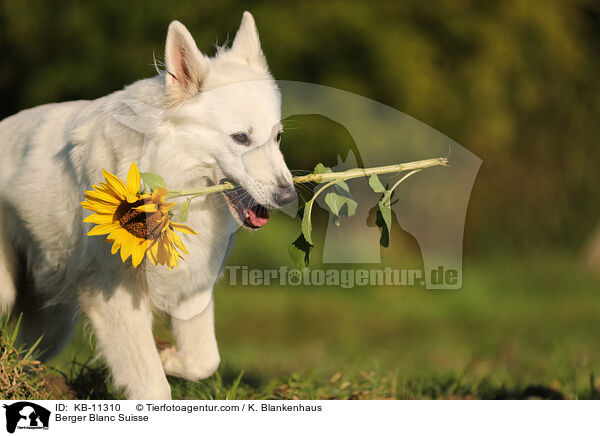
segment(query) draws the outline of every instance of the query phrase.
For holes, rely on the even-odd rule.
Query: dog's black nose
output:
[[[297,198],[297,194],[294,187],[292,186],[282,189],[278,192],[274,194],[274,200],[279,206],[283,206],[292,202]]]

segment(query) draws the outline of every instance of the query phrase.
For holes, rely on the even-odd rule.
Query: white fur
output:
[[[78,306],[86,313],[95,331],[98,347],[109,366],[115,383],[125,389],[128,398],[171,398],[165,373],[196,380],[210,376],[220,363],[214,330],[212,290],[237,225],[220,193],[193,201],[188,224],[201,235],[181,237],[191,253],[173,271],[147,263],[138,269],[112,255],[104,237],[85,237],[91,226],[83,223],[82,192],[103,179],[102,168],[124,179],[133,160],[143,169],[163,175],[169,186],[184,189],[219,183],[223,177],[233,178],[264,206],[277,207],[273,195],[291,186],[291,177],[274,138],[280,128],[280,95],[267,67],[252,16],[246,12],[231,49],[221,49],[213,59],[200,53],[187,29],[177,21],[170,25],[166,43],[166,72],[94,101],[80,101],[42,106],[21,112],[0,122],[0,302],[3,313],[10,309],[24,313],[25,325],[22,340],[31,342],[44,332],[43,347],[54,353],[68,340]],[[169,312],[177,347],[157,353],[152,334],[152,307]],[[231,134],[249,132],[253,144],[247,147],[232,141]],[[125,120],[145,126],[141,129],[131,128]]]

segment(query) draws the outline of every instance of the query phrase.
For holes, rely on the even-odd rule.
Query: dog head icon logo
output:
[[[6,428],[9,433],[14,433],[17,428],[22,429],[48,429],[50,415],[50,411],[41,406],[30,402],[22,401],[8,405],[4,405],[6,417]]]

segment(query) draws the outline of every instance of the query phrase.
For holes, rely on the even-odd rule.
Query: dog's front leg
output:
[[[176,346],[163,349],[160,354],[164,369],[167,374],[193,381],[204,379],[212,375],[219,366],[220,358],[214,328],[214,303],[212,298],[203,312],[187,320],[183,320],[172,317],[171,322],[172,332],[175,338]]]
[[[86,294],[80,297],[81,306],[93,325],[99,350],[105,359],[111,371],[115,385],[124,388],[128,399],[171,399],[170,388],[160,361],[152,333],[152,315],[148,297],[130,291],[121,285],[109,293]]]

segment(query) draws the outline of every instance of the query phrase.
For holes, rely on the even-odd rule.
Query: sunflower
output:
[[[130,256],[134,267],[138,267],[146,254],[154,265],[165,265],[172,269],[177,266],[178,258],[183,258],[181,253],[190,254],[176,231],[196,235],[192,229],[182,224],[171,221],[173,214],[171,210],[176,203],[166,203],[167,189],[158,188],[149,193],[141,189],[141,177],[137,166],[132,162],[126,183],[107,171],[102,170],[107,183],[100,182],[100,186],[93,185],[93,190],[85,191],[86,201],[81,202],[82,207],[96,213],[86,217],[83,221],[97,225],[88,232],[87,236],[108,235],[106,241],[112,244],[111,253],[115,254],[120,250],[121,259],[125,263]]]

